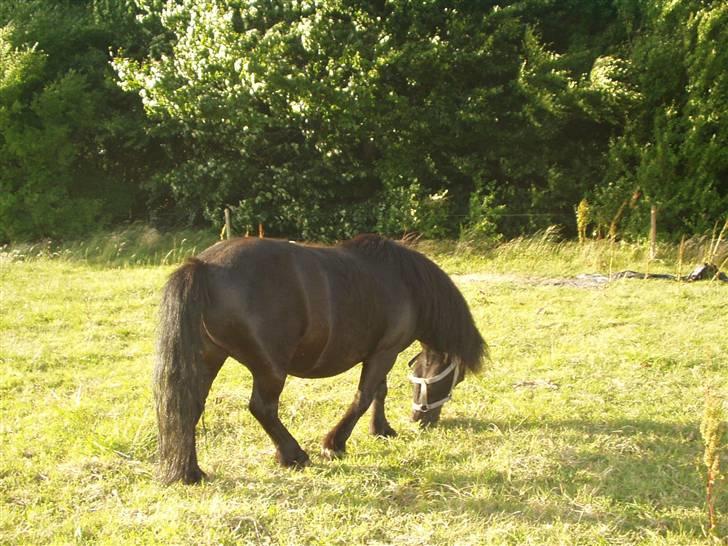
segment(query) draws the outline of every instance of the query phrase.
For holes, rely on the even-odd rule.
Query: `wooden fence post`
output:
[[[651,205],[650,228],[650,259],[653,260],[656,258],[656,244],[657,222],[657,207],[653,204]]]
[[[231,228],[230,209],[226,206],[224,210],[225,223],[225,227],[226,239],[230,239],[231,237]]]

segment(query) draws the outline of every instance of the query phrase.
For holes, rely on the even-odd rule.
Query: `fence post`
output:
[[[657,207],[653,204],[651,205],[650,228],[650,259],[653,260],[656,258],[656,244],[657,222]]]
[[[231,230],[230,209],[226,206],[224,210],[225,223],[225,227],[226,239],[230,239],[231,235]]]

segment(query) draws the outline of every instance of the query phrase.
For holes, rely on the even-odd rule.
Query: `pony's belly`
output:
[[[345,372],[364,360],[365,355],[359,353],[351,348],[338,349],[327,343],[322,350],[320,345],[313,346],[305,345],[299,346],[289,364],[288,373],[297,377],[306,378],[315,378],[330,377]]]
[[[298,368],[289,370],[289,374],[300,378],[309,379],[313,379],[331,377],[338,375],[354,367],[359,362],[336,366],[315,367],[306,369],[298,369]]]

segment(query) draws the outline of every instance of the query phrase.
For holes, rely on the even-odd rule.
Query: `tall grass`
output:
[[[708,514],[708,533],[714,537],[719,538],[718,524],[719,516],[716,508],[717,488],[724,478],[721,468],[721,458],[724,454],[725,449],[726,419],[724,408],[724,399],[716,393],[714,388],[706,389],[704,410],[700,426],[701,435],[705,446],[703,460],[706,470],[706,506]]]
[[[48,240],[36,243],[7,246],[0,250],[0,260],[11,261],[24,261],[45,258],[83,262],[92,265],[117,267],[169,265],[181,262],[187,257],[195,255],[218,240],[217,235],[210,231],[188,229],[163,232],[143,224],[134,224],[111,232],[103,232],[92,234],[81,240],[62,242],[56,242]]]
[[[480,245],[464,242],[421,242],[418,247],[426,253],[440,259],[450,272],[472,271],[475,264],[480,264],[482,268],[499,273],[529,274],[538,276],[575,275],[581,273],[599,273],[607,275],[625,270],[633,270],[654,273],[668,273],[680,276],[683,264],[690,266],[703,262],[712,247],[714,263],[719,264],[728,257],[728,245],[724,242],[716,246],[713,238],[705,235],[684,240],[681,245],[663,242],[657,245],[657,258],[652,261],[646,240],[637,242],[587,239],[581,243],[562,239],[557,230],[552,229],[527,237],[520,237],[495,245]]]
[[[650,260],[649,247],[646,241],[635,242],[586,239],[581,242],[566,240],[561,237],[558,229],[554,227],[534,235],[497,243],[467,240],[421,241],[414,244],[416,248],[433,258],[451,273],[471,272],[477,266],[495,273],[526,273],[539,276],[572,275],[585,272],[606,274],[627,269],[643,271],[681,274],[682,265],[690,266],[709,259],[717,265],[724,264],[728,256],[728,243],[723,237],[724,233],[700,236],[684,239],[681,244],[660,243],[657,248],[657,260]],[[95,266],[112,267],[152,266],[177,264],[201,251],[219,240],[219,234],[212,230],[186,229],[164,232],[143,224],[133,224],[115,231],[92,234],[82,240],[61,242],[46,241],[0,247],[0,262],[26,261],[41,258],[80,262]]]

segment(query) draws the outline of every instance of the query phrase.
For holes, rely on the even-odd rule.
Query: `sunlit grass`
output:
[[[462,273],[471,272],[475,269],[483,269],[493,273],[519,273],[540,276],[573,275],[584,273],[599,273],[607,275],[626,270],[654,273],[666,273],[680,276],[688,274],[692,267],[707,260],[712,240],[707,236],[688,239],[683,248],[682,260],[680,260],[680,244],[663,243],[658,245],[656,259],[650,259],[647,242],[612,241],[605,239],[598,240],[590,239],[582,243],[571,240],[562,240],[549,231],[529,237],[521,237],[498,244],[480,246],[465,242],[444,242],[426,241],[419,244],[420,249],[436,258],[450,272]],[[728,255],[728,245],[723,243],[711,259],[718,266]]]
[[[163,487],[154,480],[156,443],[150,384],[156,310],[160,287],[175,262],[217,238],[213,235],[160,235],[166,242],[142,252],[131,231],[120,252],[99,239],[42,252],[6,248],[0,271],[0,544],[86,543],[119,544],[696,544],[708,540],[700,423],[706,384],[724,395],[728,386],[728,338],[725,334],[728,289],[724,284],[623,280],[590,289],[533,282],[533,277],[563,276],[606,269],[644,269],[645,250],[638,245],[519,240],[486,251],[450,243],[422,243],[419,248],[452,272],[502,275],[498,283],[456,277],[494,358],[481,377],[468,377],[445,408],[441,427],[423,433],[409,419],[410,390],[405,363],[416,347],[404,353],[390,376],[389,418],[401,436],[390,440],[373,439],[364,421],[354,430],[345,459],[329,462],[318,456],[319,441],[353,398],[358,370],[330,379],[310,381],[290,378],[282,398],[281,417],[311,456],[314,466],[300,473],[277,468],[270,441],[246,409],[252,379],[245,368],[229,360],[211,392],[200,438],[200,463],[213,479],[199,487]],[[726,536],[727,495],[717,490],[718,535]],[[676,249],[665,247],[655,268],[674,273]]]
[[[213,232],[204,230],[178,230],[170,232],[161,232],[155,228],[141,224],[133,224],[125,228],[118,229],[112,232],[102,232],[92,235],[81,240],[58,243],[51,240],[10,246],[0,250],[0,260],[11,261],[26,261],[41,258],[81,262],[91,265],[110,266],[136,266],[177,264],[186,257],[194,255],[214,243],[218,238]]]
[[[628,269],[655,273],[686,274],[691,266],[707,260],[719,265],[728,258],[728,243],[714,234],[686,239],[681,257],[679,244],[664,243],[657,245],[657,259],[650,260],[648,245],[645,241],[632,242],[588,239],[583,242],[562,239],[555,228],[529,237],[521,237],[501,243],[462,241],[417,241],[414,246],[435,260],[450,273],[463,273],[483,269],[493,273],[525,273],[542,276],[567,275],[589,272],[608,274]],[[101,232],[80,240],[60,243],[49,241],[0,247],[0,263],[46,259],[77,262],[100,267],[128,267],[178,264],[218,241],[220,236],[212,230],[178,230],[170,232],[161,232],[155,228],[138,223],[110,232]]]

